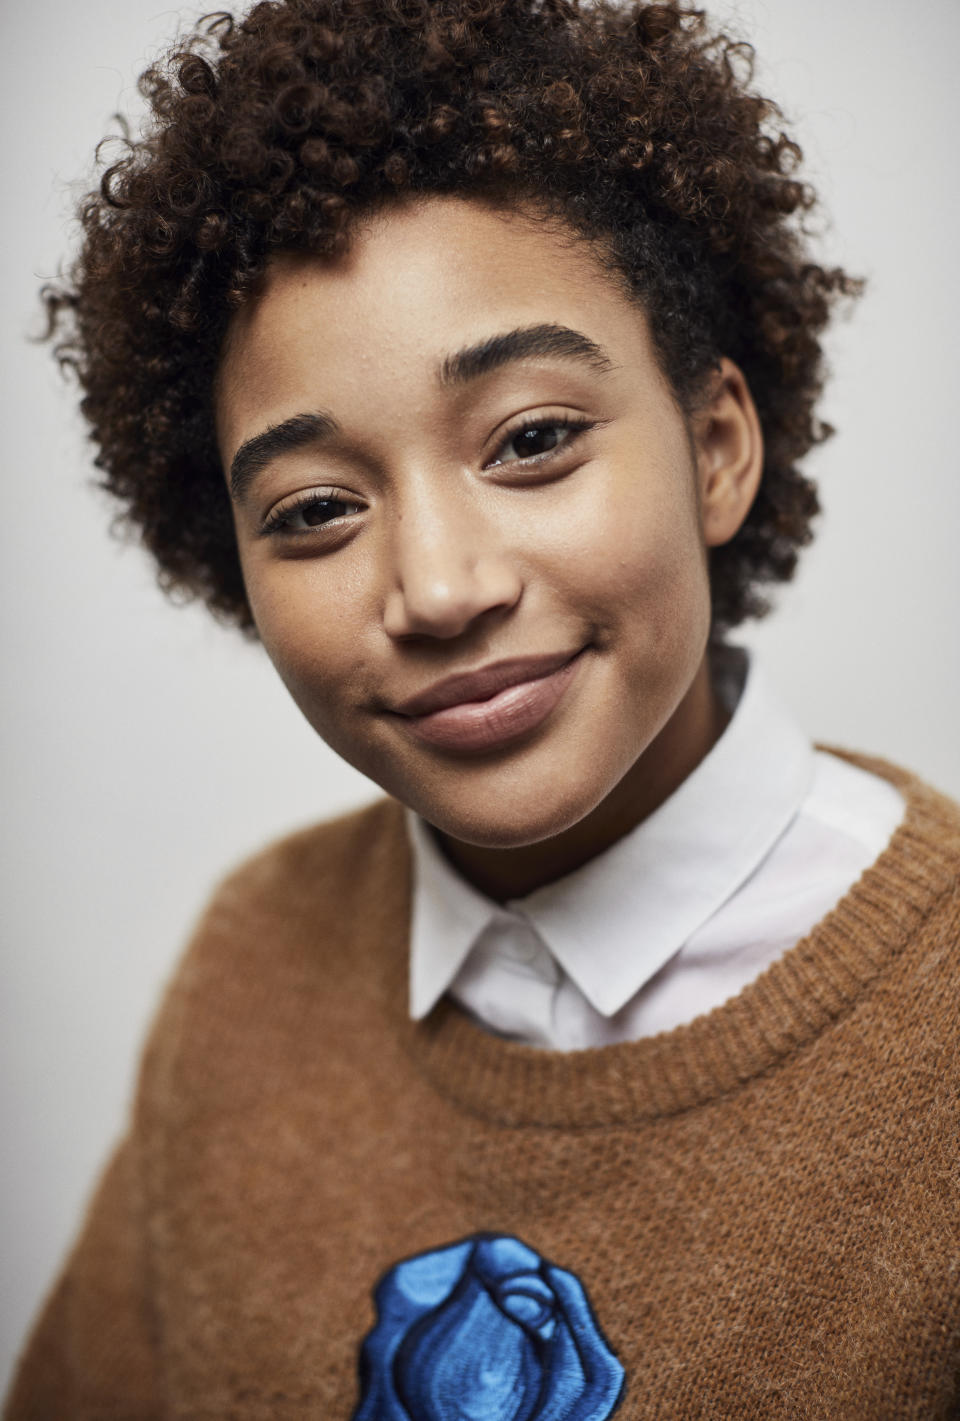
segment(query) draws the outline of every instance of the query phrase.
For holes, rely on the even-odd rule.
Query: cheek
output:
[[[645,639],[662,648],[678,648],[698,638],[709,625],[710,613],[709,585],[705,552],[693,525],[681,526],[673,524],[658,537],[655,529],[648,529],[635,557],[624,556],[621,565],[624,613],[635,620]]]
[[[706,552],[700,534],[692,477],[685,466],[668,464],[662,469],[648,466],[616,481],[595,520],[596,535],[591,544],[572,551],[567,571],[572,585],[581,587],[592,602],[599,632],[621,641],[626,633],[632,643],[663,649],[698,638],[710,615]]]
[[[357,591],[341,578],[330,577],[330,563],[304,561],[277,562],[259,569],[244,567],[248,596],[262,644],[284,684],[307,719],[326,740],[341,739],[348,708],[355,704],[364,680],[365,656],[357,612]]]

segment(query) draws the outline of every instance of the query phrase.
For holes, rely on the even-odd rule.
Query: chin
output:
[[[472,805],[461,799],[455,806],[416,804],[412,806],[424,819],[449,838],[478,847],[496,850],[518,849],[544,842],[561,834],[585,818],[604,798],[605,790],[593,794],[584,792],[574,797],[567,796],[557,801],[545,801],[545,795],[535,792],[520,799],[512,799],[508,791],[492,802]]]

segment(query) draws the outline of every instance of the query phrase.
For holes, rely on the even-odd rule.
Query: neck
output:
[[[730,720],[715,691],[706,654],[692,684],[672,717],[605,799],[579,822],[557,836],[519,848],[495,849],[468,844],[444,835],[438,836],[445,855],[461,874],[479,890],[498,902],[519,898],[570,873],[603,852],[654,812],[681,784],[709,752]]]

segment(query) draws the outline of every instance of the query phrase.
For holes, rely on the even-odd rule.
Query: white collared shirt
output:
[[[838,901],[883,849],[904,813],[903,796],[884,780],[812,747],[747,654],[729,647],[714,661],[718,688],[733,716],[713,749],[664,804],[615,844],[582,867],[520,899],[500,905],[473,888],[445,859],[428,825],[408,810],[414,873],[410,950],[410,1013],[422,1019],[446,991],[487,1029],[532,1045],[570,1049],[635,1039],[684,1023],[730,998],[811,929]]]

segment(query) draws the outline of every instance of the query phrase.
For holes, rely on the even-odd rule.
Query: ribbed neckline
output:
[[[960,854],[960,807],[907,771],[880,759],[825,746],[819,747],[890,781],[905,796],[905,815],[884,851],[818,926],[732,999],[685,1025],[636,1041],[569,1051],[545,1050],[508,1041],[485,1031],[448,1000],[442,1000],[422,1022],[411,1022],[407,1010],[407,948],[380,954],[385,1010],[415,1064],[440,1093],[474,1115],[505,1125],[580,1128],[648,1121],[688,1109],[731,1091],[790,1056],[851,1007],[869,983],[896,958],[956,876]],[[392,830],[403,835],[402,816],[398,810]]]

